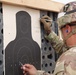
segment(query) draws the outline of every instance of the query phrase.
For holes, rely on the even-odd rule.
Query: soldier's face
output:
[[[66,29],[64,28],[61,29],[62,34],[62,38],[65,40],[66,35],[67,37]]]

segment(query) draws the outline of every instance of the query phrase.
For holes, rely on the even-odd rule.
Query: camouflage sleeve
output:
[[[40,70],[38,70],[36,75],[52,75],[54,74],[50,74],[44,71]]]
[[[48,36],[46,34],[45,38],[50,42],[52,46],[58,54],[60,52],[64,53],[62,52],[67,50],[67,49],[64,44],[62,40],[52,31]]]
[[[76,75],[76,48],[75,51],[74,51],[73,47],[69,52],[69,50],[65,52],[60,56],[58,60],[54,71],[54,75]]]

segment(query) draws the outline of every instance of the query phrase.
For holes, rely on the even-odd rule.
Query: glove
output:
[[[44,26],[45,32],[49,35],[51,31],[52,19],[48,16],[47,15],[43,16],[40,20],[42,22]]]

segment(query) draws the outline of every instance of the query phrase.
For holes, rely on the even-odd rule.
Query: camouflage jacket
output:
[[[53,74],[50,74],[43,71],[39,71],[38,70],[37,75],[76,75],[76,47],[73,47],[71,48],[67,51],[62,54],[58,60]]]
[[[62,53],[66,51],[68,49],[62,40],[52,31],[48,36],[46,35],[45,37],[48,41],[49,39],[49,41],[54,49],[57,53]]]

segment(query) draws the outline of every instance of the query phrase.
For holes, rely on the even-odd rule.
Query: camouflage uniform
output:
[[[66,47],[66,46],[62,40],[52,31],[48,36],[45,36],[46,39],[49,40],[49,41],[54,49],[57,53],[62,53],[66,51],[67,49],[68,51],[68,47]]]
[[[56,65],[54,73],[52,74],[47,73],[43,71],[39,71],[38,70],[37,75],[76,75],[76,47],[73,47],[71,48],[67,51],[62,54],[58,60]]]
[[[53,74],[46,73],[45,71],[37,71],[37,75],[76,75],[76,46],[74,47],[69,48],[68,51],[66,47],[65,45],[64,47],[65,42],[64,43],[60,40],[59,39],[56,35],[56,33],[55,35],[52,31],[46,38],[49,40],[56,51],[59,52],[62,50],[67,50],[67,51],[62,54],[59,58],[58,60]],[[76,1],[73,2],[71,2],[65,5],[61,11],[58,17],[58,21],[57,21],[60,28],[60,29],[66,25],[67,24],[71,25],[72,22],[72,25],[76,25]],[[66,41],[70,36],[71,36],[75,34],[76,34],[76,28],[74,29],[67,35],[66,40],[63,41]]]

